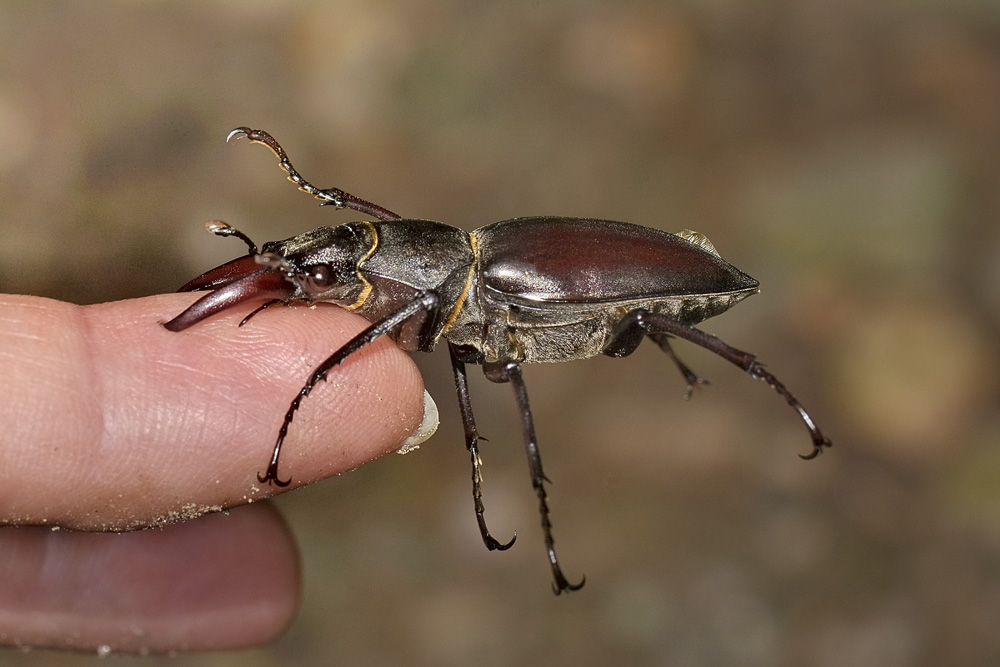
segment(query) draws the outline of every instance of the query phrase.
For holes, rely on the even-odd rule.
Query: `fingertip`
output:
[[[87,528],[118,529],[182,518],[268,496],[277,489],[257,484],[256,475],[266,467],[284,413],[314,367],[369,323],[336,307],[269,308],[242,327],[236,326],[244,313],[223,313],[182,332],[171,332],[160,326],[187,306],[197,295],[174,294],[86,307],[23,297],[7,303],[5,320],[0,320],[0,339],[17,342],[21,350],[9,347],[8,402],[0,408],[6,424],[12,424],[2,455],[0,506],[8,509],[7,519],[20,522],[53,522]],[[293,478],[293,487],[348,470],[397,448],[419,425],[423,414],[422,381],[410,357],[383,338],[354,354],[311,393],[296,414],[283,448],[280,475]]]
[[[256,646],[280,635],[290,624],[297,609],[300,587],[300,570],[297,550],[286,524],[268,504],[262,503],[155,531],[139,531],[120,535],[58,531],[38,527],[0,529],[0,550],[6,555],[0,565],[6,583],[0,594],[0,637],[3,643],[21,646],[137,653],[232,649]]]

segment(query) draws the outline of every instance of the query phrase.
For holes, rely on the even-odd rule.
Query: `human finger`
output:
[[[150,653],[244,648],[266,642],[283,632],[295,613],[299,589],[298,555],[286,525],[267,502],[159,529],[117,534],[67,531],[34,526],[0,528],[0,622],[0,644],[107,652],[135,652]]]
[[[198,295],[173,294],[83,307],[36,297],[0,296],[0,368],[5,378],[0,394],[0,521],[21,524],[51,524],[94,530],[122,530],[177,521],[270,495],[276,488],[258,483],[288,405],[313,367],[368,324],[362,318],[334,307],[269,308],[242,327],[236,325],[246,313],[223,313],[178,334],[160,326],[183,309]],[[423,414],[422,381],[410,358],[383,338],[352,356],[304,401],[292,424],[281,461],[281,476],[292,478],[293,487],[348,470],[396,448],[419,424]]]

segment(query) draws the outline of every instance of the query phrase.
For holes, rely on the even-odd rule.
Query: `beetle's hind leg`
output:
[[[559,564],[555,550],[546,492],[544,484],[549,481],[543,471],[526,388],[518,362],[509,362],[484,364],[484,372],[489,380],[500,383],[508,382],[512,385],[521,418],[523,435],[528,459],[532,485],[538,498],[542,529],[554,581],[553,590],[556,595],[565,592],[578,590],[585,584],[585,577],[577,584],[571,584],[564,575]]]
[[[637,313],[642,313],[646,311],[632,311],[620,320],[613,330],[609,341],[601,352],[606,355],[617,358],[626,356],[635,351],[641,343],[643,338],[647,336],[668,354],[684,378],[687,386],[685,398],[689,399],[697,386],[710,384],[708,380],[697,375],[677,356],[669,342],[670,336],[665,333],[647,331]]]
[[[693,326],[678,321],[667,315],[637,309],[626,315],[621,326],[638,327],[647,334],[666,334],[689,341],[714,353],[744,370],[755,379],[763,380],[797,412],[810,433],[814,449],[808,454],[799,457],[811,460],[833,444],[824,435],[798,400],[775,376],[766,370],[753,354],[739,350],[727,344],[718,338],[702,331]]]
[[[449,351],[453,370],[467,448],[471,456],[474,506],[478,525],[485,545],[490,550],[505,550],[512,546],[517,537],[516,530],[511,540],[506,543],[501,543],[490,534],[485,519],[485,509],[482,499],[482,485],[481,462],[478,445],[480,440],[486,440],[478,432],[472,410],[464,361],[462,360],[460,350],[449,342]]]
[[[661,348],[669,356],[683,376],[686,383],[686,390],[685,399],[690,399],[695,389],[701,386],[710,384],[710,381],[694,373],[677,355],[670,344],[670,335],[662,333],[652,333],[647,336]]]
[[[338,208],[350,208],[375,217],[382,220],[400,220],[401,216],[378,205],[350,194],[338,188],[331,188],[321,189],[314,186],[303,178],[292,165],[284,150],[276,140],[268,133],[262,130],[256,130],[246,127],[238,127],[231,132],[227,138],[227,142],[235,138],[245,137],[254,143],[260,143],[268,147],[278,157],[280,167],[288,174],[288,179],[297,185],[299,189],[311,195],[321,201],[321,205],[329,205]]]

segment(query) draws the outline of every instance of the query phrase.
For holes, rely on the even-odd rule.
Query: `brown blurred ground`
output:
[[[241,251],[238,243],[208,238],[201,223],[221,217],[263,242],[357,215],[320,209],[285,181],[266,150],[222,142],[237,124],[266,128],[278,137],[304,175],[321,186],[337,185],[410,216],[472,227],[519,215],[559,214],[617,218],[675,231],[688,227],[707,234],[726,258],[761,281],[763,292],[706,327],[735,345],[755,352],[800,396],[836,443],[828,455],[803,464],[809,437],[790,411],[771,393],[704,351],[678,344],[685,360],[714,383],[686,403],[677,371],[652,346],[623,361],[603,360],[526,369],[552,492],[556,537],[568,575],[589,578],[582,593],[553,598],[508,389],[475,379],[473,389],[486,445],[486,503],[497,536],[518,530],[518,545],[504,555],[484,551],[472,515],[467,466],[445,355],[420,360],[445,421],[438,435],[417,453],[385,460],[282,500],[305,550],[305,603],[297,622],[280,642],[259,651],[172,659],[170,665],[606,665],[1000,665],[1000,438],[996,343],[1000,321],[1000,7],[988,0],[908,2],[815,1],[611,2],[215,2],[196,3],[3,3],[0,20],[0,289],[89,303],[167,291]],[[88,665],[94,657],[2,651],[0,664]],[[273,434],[261,433],[262,459]]]

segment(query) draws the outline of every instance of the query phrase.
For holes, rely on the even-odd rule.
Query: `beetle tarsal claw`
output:
[[[822,454],[825,449],[832,447],[832,442],[827,438],[818,439],[814,437],[813,447],[813,451],[806,455],[798,454],[799,457],[804,460],[811,460]]]
[[[488,540],[487,545],[488,550],[504,551],[510,548],[515,543],[517,536],[516,530],[515,530],[511,539],[505,543],[501,543],[490,535],[489,534],[485,536]]]
[[[286,487],[291,483],[291,478],[284,480],[280,480],[277,476],[277,470],[269,466],[268,470],[262,476],[259,472],[256,476],[259,483],[273,484],[278,487]]]
[[[555,595],[559,595],[564,592],[571,592],[579,590],[585,585],[586,577],[582,575],[580,582],[577,584],[571,584],[560,572],[553,584],[553,591]]]
[[[226,139],[227,143],[234,139],[237,140],[243,137],[248,137],[252,131],[249,127],[238,127],[230,132]]]

